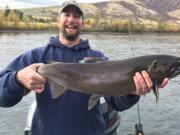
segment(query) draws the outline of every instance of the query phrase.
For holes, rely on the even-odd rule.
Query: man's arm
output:
[[[0,106],[5,107],[9,107],[14,105],[22,99],[24,93],[24,89],[19,85],[18,85],[16,81],[15,82],[16,71],[12,71],[10,72],[6,72],[8,73],[2,72],[0,75]]]
[[[29,89],[31,87],[27,87],[21,80],[24,80],[24,74],[30,78],[33,76],[31,76],[32,72],[26,68],[24,68],[28,66],[35,62],[31,52],[29,52],[27,53],[22,55],[18,57],[9,64],[4,70],[0,72],[0,106],[5,107],[9,107],[14,105],[18,103],[22,98],[23,97],[25,88]],[[35,66],[31,66],[32,70],[34,67]],[[25,69],[27,70],[24,70]]]

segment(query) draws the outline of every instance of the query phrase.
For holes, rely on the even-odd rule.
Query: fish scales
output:
[[[135,92],[135,85],[133,80],[133,76],[134,76],[136,72],[140,72],[144,70],[148,71],[151,78],[154,86],[161,84],[164,78],[171,78],[175,77],[180,74],[180,57],[169,55],[147,55],[145,56],[135,57],[127,59],[112,61],[106,61],[91,63],[86,63],[82,64],[78,63],[65,63],[57,62],[40,66],[37,71],[40,74],[44,77],[47,78],[51,87],[51,92],[53,97],[57,97],[61,95],[65,90],[69,89],[89,94],[103,96],[119,96],[123,95],[132,94]],[[158,96],[157,91],[158,93],[157,87],[152,87],[157,97]],[[56,93],[53,93],[55,88]]]

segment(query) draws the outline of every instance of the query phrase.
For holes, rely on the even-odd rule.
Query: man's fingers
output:
[[[144,96],[145,94],[146,93],[148,88],[147,89],[147,85],[144,79],[140,73],[138,71],[135,75],[137,78],[139,82],[140,86],[139,86],[141,91],[143,91],[139,93],[142,93]]]
[[[136,90],[135,94],[140,95],[144,94],[143,93],[141,89],[141,85],[137,77],[135,75],[133,78],[136,88]]]
[[[150,77],[146,71],[142,71],[142,75],[147,85],[146,86],[148,91],[150,91],[153,85],[152,81]]]
[[[142,71],[141,75],[139,72],[135,73],[135,76],[133,78],[135,84],[136,90],[135,94],[140,95],[144,95],[149,92],[150,92],[153,86],[153,83],[149,75],[146,71]],[[161,85],[157,87],[162,88],[166,86],[168,82],[168,78],[165,78]]]
[[[43,63],[35,63],[30,66],[33,67],[34,70],[36,71],[36,67],[37,68],[44,65]]]
[[[43,89],[34,89],[36,90],[32,90],[38,93],[41,93],[45,90]]]
[[[45,78],[43,77],[38,73],[36,73],[34,80],[38,80],[37,84],[38,83],[43,83],[44,85],[45,81]]]
[[[32,77],[34,78],[32,79],[36,81],[37,80],[36,84],[37,83],[43,83],[44,85],[45,81],[45,77],[44,79],[39,73],[35,72],[35,73]],[[36,64],[32,64],[31,66],[34,71],[36,71],[38,67],[45,65],[42,63],[34,63]]]
[[[165,78],[160,86],[157,87],[161,88],[165,87],[168,83],[168,80],[170,79],[166,78]]]
[[[150,92],[151,88],[152,88],[153,84],[150,77],[146,71],[142,71],[141,75],[139,72],[135,73],[135,76],[133,78],[136,88],[136,94],[140,95],[144,95],[149,92]]]
[[[37,77],[33,79],[39,80],[39,83],[45,83],[45,78],[44,78],[37,72],[36,72],[36,76],[34,77]],[[32,64],[33,67],[35,71],[37,71],[37,67],[38,69],[39,67],[45,65],[42,63],[35,63],[37,64]]]
[[[37,89],[44,89],[44,85],[40,84],[42,85],[34,85],[30,86],[30,89],[34,91]]]
[[[38,73],[39,72],[37,72],[39,67],[45,65],[42,63],[35,63],[30,66],[32,69],[33,70]]]

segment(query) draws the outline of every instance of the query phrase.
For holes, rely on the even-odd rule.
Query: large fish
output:
[[[146,55],[148,56],[143,56],[126,59],[114,61],[102,61],[97,58],[90,58],[87,62],[83,64],[77,63],[65,63],[57,62],[50,64],[46,64],[38,68],[37,72],[47,79],[51,87],[51,94],[54,99],[62,94],[68,89],[94,95],[90,98],[89,103],[89,109],[93,108],[93,107],[97,102],[100,96],[119,96],[134,93],[136,88],[134,83],[133,78],[136,72],[140,72],[143,70],[147,70],[153,82],[153,90],[156,96],[156,101],[158,100],[159,94],[157,86],[162,83],[163,79],[167,77],[170,79],[180,74],[180,57],[173,56],[167,55]],[[95,63],[89,63],[89,62],[95,61]]]

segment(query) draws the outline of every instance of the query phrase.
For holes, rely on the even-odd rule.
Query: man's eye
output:
[[[71,15],[69,13],[65,13],[64,16],[69,17]]]
[[[76,18],[80,18],[80,15],[77,14],[73,16]]]

